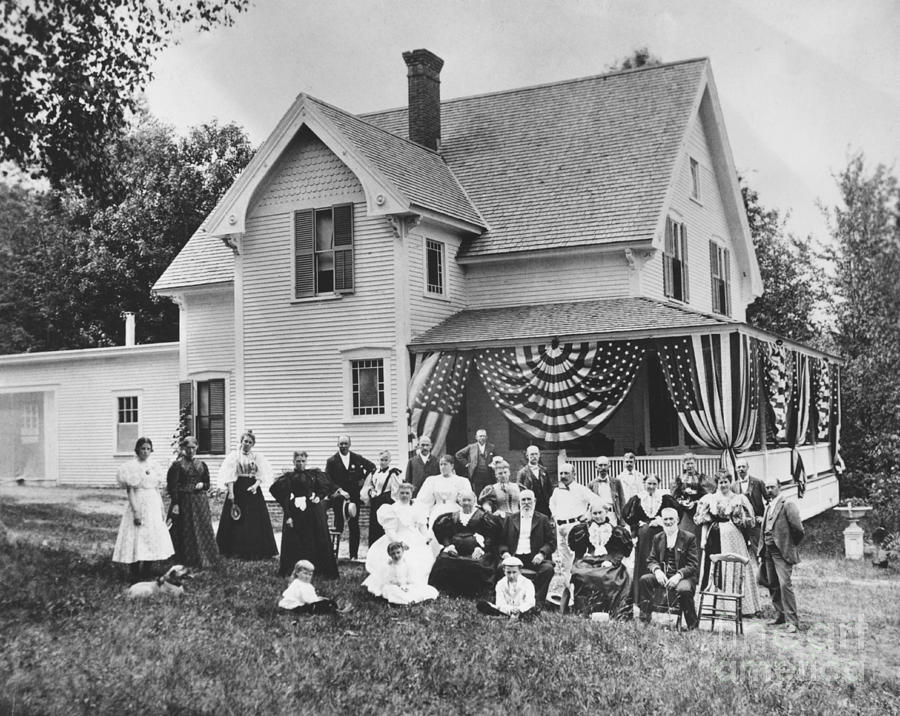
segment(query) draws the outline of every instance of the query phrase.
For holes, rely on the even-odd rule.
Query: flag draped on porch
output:
[[[697,335],[655,340],[656,348],[672,401],[684,428],[701,445],[723,451],[722,460],[734,469],[736,454],[751,448],[756,433],[758,421],[758,339],[735,332],[728,334]]]
[[[810,356],[798,351],[790,351],[790,359],[793,363],[793,381],[787,427],[787,442],[791,449],[791,467],[792,477],[797,486],[797,498],[803,498],[806,488],[806,472],[804,463],[798,447],[805,444],[809,425],[810,415],[811,382],[810,377]]]
[[[830,436],[830,425],[832,390],[831,368],[827,360],[819,359],[812,359],[812,379],[815,413],[815,436],[817,441],[827,441]]]
[[[453,418],[459,412],[465,388],[467,374],[471,361],[471,353],[451,351],[417,355],[410,383],[408,411],[408,433],[411,453],[415,447],[418,436],[427,435],[432,439],[434,455],[440,455],[445,452],[447,435]]]

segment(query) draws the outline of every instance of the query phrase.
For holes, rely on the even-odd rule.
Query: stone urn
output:
[[[863,519],[872,509],[870,505],[851,504],[841,505],[832,508],[843,516],[850,524],[844,529],[845,559],[862,560],[864,556],[864,530],[857,524],[857,520]]]

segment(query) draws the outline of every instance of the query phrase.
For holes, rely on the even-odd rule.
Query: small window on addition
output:
[[[385,414],[384,360],[378,359],[351,360],[352,396],[352,416],[358,416],[381,415]]]
[[[691,190],[691,197],[699,201],[701,198],[701,177],[700,166],[696,159],[690,158],[691,183],[692,181]]]
[[[117,423],[116,452],[125,453],[132,451],[140,432],[138,396],[118,396],[117,401]]]
[[[445,292],[445,278],[444,274],[445,258],[444,243],[426,238],[426,291],[428,294],[444,296]]]

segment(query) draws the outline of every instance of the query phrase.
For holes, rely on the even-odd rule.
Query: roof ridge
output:
[[[656,70],[673,67],[678,65],[704,62],[708,62],[710,58],[701,56],[672,62],[650,65],[646,65],[636,68],[621,70],[615,70],[610,72],[542,83],[520,87],[452,98],[441,101],[441,106],[470,100],[503,95],[589,81],[622,75]],[[369,111],[354,116],[359,118],[409,110],[407,105],[379,110]]]

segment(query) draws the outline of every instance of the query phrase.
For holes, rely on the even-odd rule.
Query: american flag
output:
[[[815,388],[816,404],[816,440],[825,442],[830,436],[830,424],[832,381],[830,367],[827,359],[813,359],[813,379]]]
[[[811,388],[810,383],[810,356],[796,351],[790,351],[793,365],[793,383],[791,391],[790,411],[787,432],[787,441],[791,449],[791,467],[793,479],[797,486],[798,499],[804,496],[806,488],[806,473],[804,464],[798,447],[806,442],[807,433],[809,424]]]
[[[784,346],[771,342],[765,342],[765,366],[764,370],[766,393],[773,413],[775,437],[778,442],[784,442],[787,438],[789,394],[792,383],[792,363],[788,358],[791,351]]]
[[[419,436],[426,435],[432,439],[434,454],[439,455],[445,451],[447,435],[454,416],[459,413],[465,389],[467,376],[471,362],[471,352],[445,351],[425,355],[419,354],[412,378],[409,394],[408,417],[410,452],[414,451]]]
[[[616,341],[593,343],[559,343],[555,341],[548,345],[483,349],[475,354],[475,365],[492,403],[513,423],[537,439],[550,443],[570,441],[589,434],[606,421],[625,398],[634,381],[646,351],[646,344],[641,341]]]

